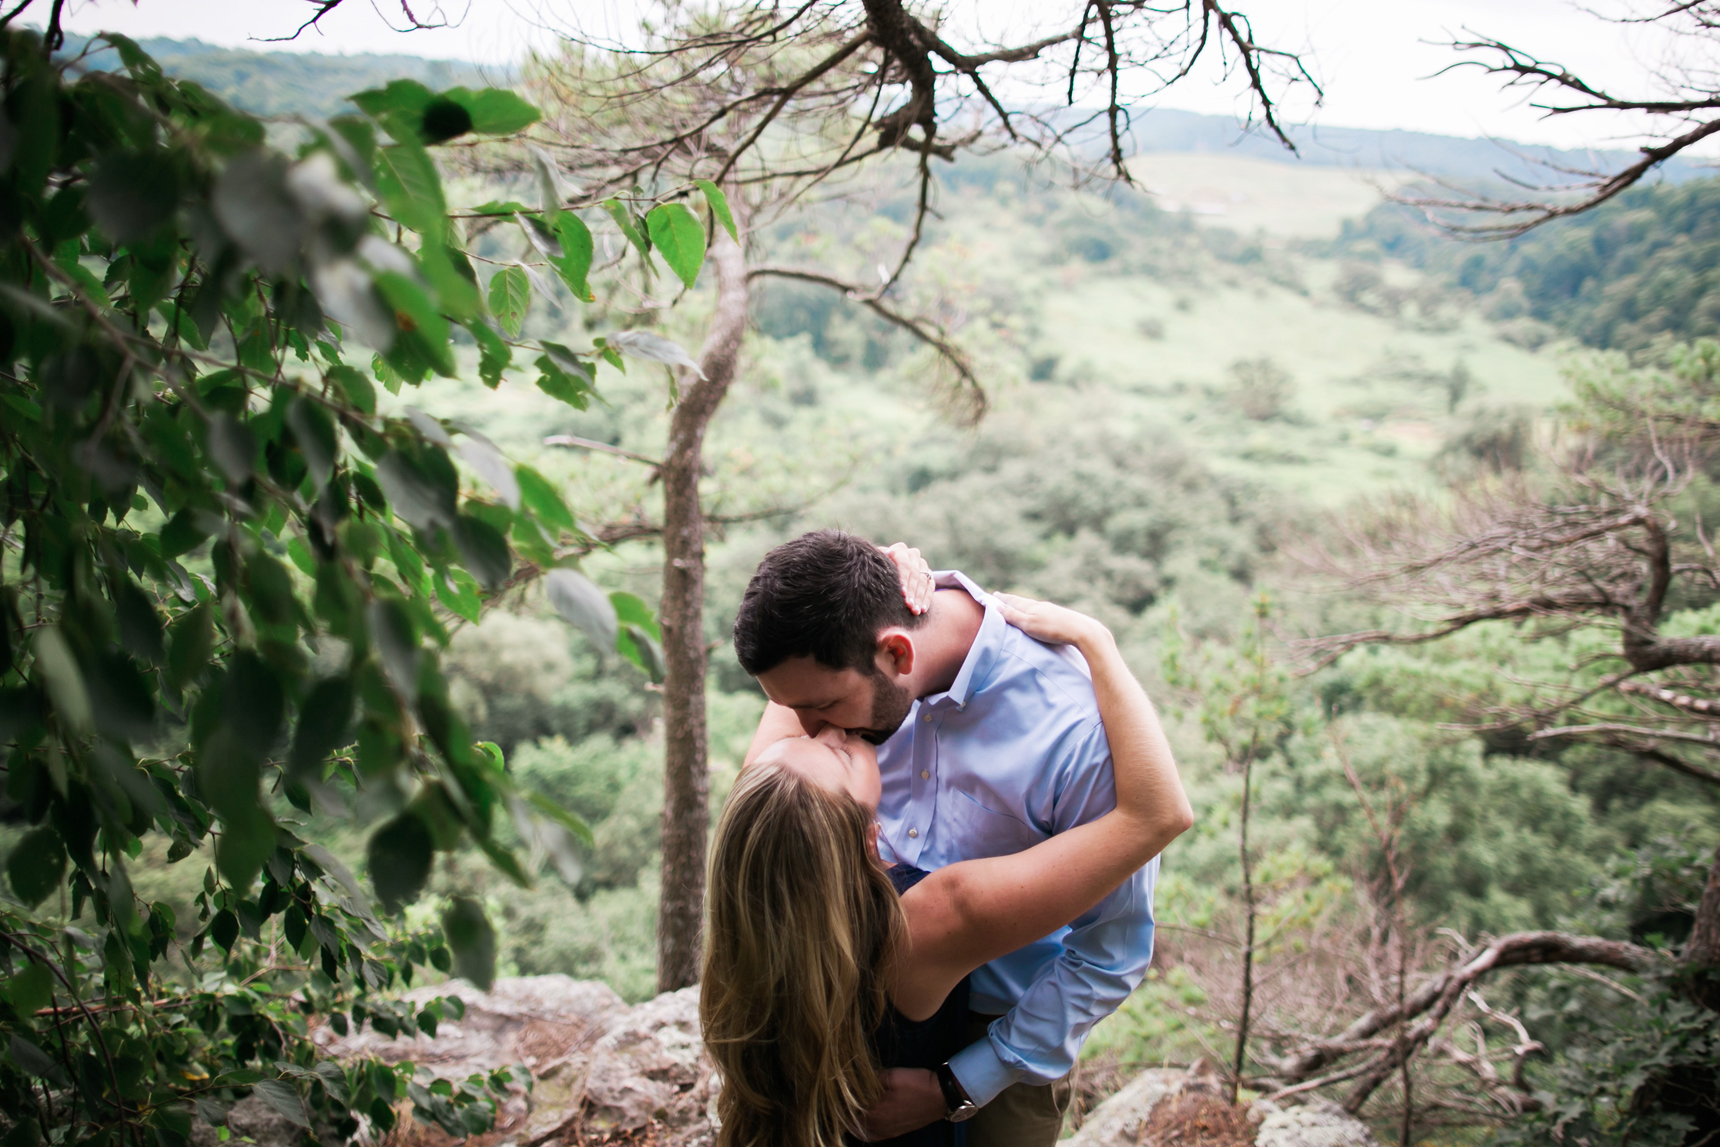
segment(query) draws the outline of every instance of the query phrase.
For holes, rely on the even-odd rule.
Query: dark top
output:
[[[969,980],[965,977],[949,994],[935,1014],[924,1021],[910,1021],[891,1007],[873,1038],[882,1066],[934,1069],[963,1047],[968,1008]],[[874,1141],[874,1147],[966,1147],[966,1125],[939,1120],[915,1131],[892,1139]],[[903,894],[927,876],[927,872],[905,864],[897,864],[887,871],[899,895]]]

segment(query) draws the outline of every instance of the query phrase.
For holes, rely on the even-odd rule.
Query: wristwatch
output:
[[[955,1076],[948,1062],[944,1062],[934,1070],[946,1105],[946,1120],[953,1123],[964,1122],[978,1113],[979,1107],[972,1102]]]

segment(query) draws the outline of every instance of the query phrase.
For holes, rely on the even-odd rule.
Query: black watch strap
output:
[[[935,1070],[936,1077],[946,1105],[946,1121],[961,1122],[972,1117],[979,1109],[966,1094],[947,1061],[938,1066]]]

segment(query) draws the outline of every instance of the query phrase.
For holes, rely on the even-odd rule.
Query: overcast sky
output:
[[[1652,33],[1601,20],[1593,13],[1620,14],[1628,0],[1420,0],[1236,0],[1236,7],[1251,17],[1260,43],[1302,52],[1327,93],[1322,107],[1293,107],[1298,121],[1335,126],[1407,129],[1461,136],[1484,136],[1571,147],[1634,143],[1633,124],[1584,116],[1549,120],[1472,68],[1434,76],[1458,57],[1439,43],[1469,31],[1499,38],[1628,91],[1656,92],[1650,76],[1678,47]],[[260,49],[335,52],[388,52],[502,64],[531,48],[553,47],[556,27],[615,28],[636,5],[625,0],[440,0],[409,0],[422,19],[439,12],[457,26],[402,35],[390,28],[388,16],[399,22],[400,0],[350,0],[293,44],[268,44],[262,38],[289,34],[312,10],[303,0],[70,0],[68,27],[76,31],[116,30],[132,36],[196,37],[211,43]],[[1057,0],[955,0],[946,6],[953,29],[1023,30],[1076,3]],[[1194,75],[1157,99],[1158,106],[1212,113],[1235,113],[1245,108],[1236,83],[1211,73]]]

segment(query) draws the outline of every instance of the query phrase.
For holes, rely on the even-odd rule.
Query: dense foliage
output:
[[[455,1084],[372,1062],[317,1062],[309,1026],[425,1033],[462,1008],[451,996],[414,1009],[377,993],[450,971],[486,987],[495,973],[496,932],[477,900],[453,895],[407,924],[397,915],[423,893],[438,855],[468,841],[510,880],[530,884],[522,846],[569,860],[585,825],[553,801],[518,784],[495,744],[476,741],[452,703],[439,649],[500,590],[541,575],[562,616],[649,669],[656,627],[638,599],[602,594],[573,567],[592,548],[555,485],[468,426],[379,410],[376,383],[396,393],[473,357],[487,386],[520,363],[555,400],[585,406],[599,359],[686,360],[678,345],[638,331],[581,350],[516,337],[534,289],[523,266],[508,267],[480,291],[461,223],[513,220],[576,299],[587,299],[592,236],[540,161],[538,208],[510,202],[450,214],[431,147],[455,138],[512,136],[536,120],[538,111],[503,89],[431,91],[408,80],[352,97],[363,112],[302,130],[283,151],[257,121],[163,71],[127,39],[107,36],[124,67],[100,72],[50,58],[37,34],[2,30],[0,160],[0,465],[4,587],[0,595],[0,734],[7,741],[5,818],[28,826],[4,862],[12,899],[0,902],[0,1110],[10,1143],[186,1142],[194,1115],[218,1124],[227,1105],[250,1092],[293,1120],[348,1134],[363,1119],[385,1131],[402,1101],[455,1136],[488,1127],[507,1070]],[[703,260],[702,228],[681,203],[651,207],[635,230],[629,206],[612,203],[646,259],[655,234],[676,240],[658,254],[689,281]],[[206,865],[187,920],[134,894],[130,864],[161,844],[168,864]],[[311,834],[312,812],[350,809],[381,823],[367,840],[368,890]]]
[[[1454,286],[1481,296],[1491,317],[1508,320],[1527,315],[1591,346],[1636,351],[1662,340],[1688,341],[1720,332],[1720,180],[1702,180],[1636,187],[1591,212],[1545,225],[1519,238],[1496,244],[1453,243],[1430,232],[1420,216],[1395,205],[1381,205],[1360,221],[1347,222],[1336,247],[1341,251],[1388,256],[1440,275]]]

